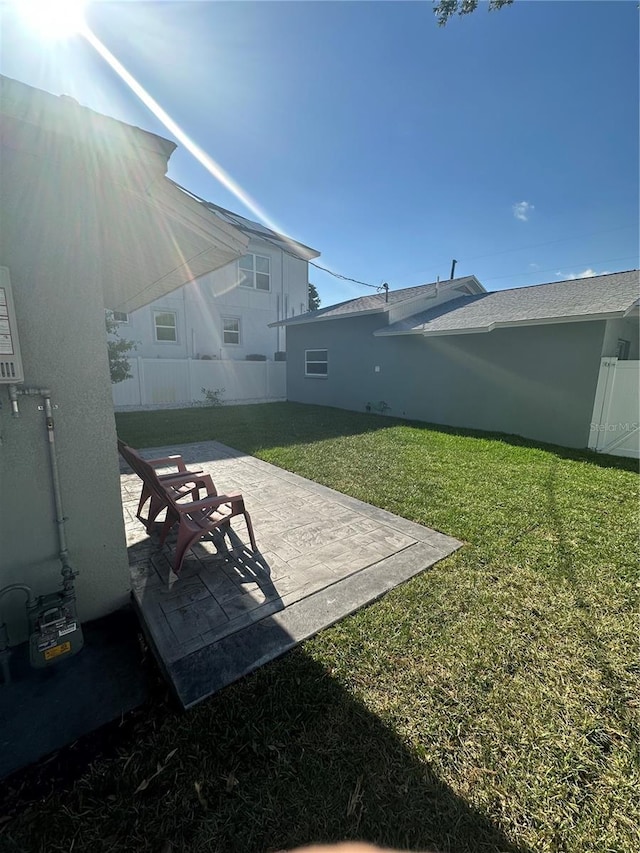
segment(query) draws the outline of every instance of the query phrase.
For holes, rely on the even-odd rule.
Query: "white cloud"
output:
[[[527,221],[531,212],[535,209],[533,204],[527,201],[522,201],[514,204],[512,207],[513,214],[516,219],[523,221]]]
[[[529,264],[529,268],[533,270],[535,270],[539,269],[539,264],[534,262],[530,262]]]
[[[588,268],[579,273],[574,273],[566,274],[559,271],[555,274],[559,277],[569,280],[574,280],[610,274],[611,271],[606,270],[600,271],[596,271],[591,268]]]

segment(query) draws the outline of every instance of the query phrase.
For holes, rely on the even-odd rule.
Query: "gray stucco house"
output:
[[[589,278],[556,282],[488,293],[474,276],[358,298],[287,320],[287,399],[362,411],[369,405],[394,415],[444,425],[513,434],[570,447],[588,446],[602,359],[639,360],[638,308],[639,274],[634,270]]]
[[[79,571],[76,586],[78,618],[83,622],[110,613],[128,600],[131,586],[123,522],[115,427],[105,333],[105,307],[130,312],[166,294],[193,278],[231,263],[246,252],[249,238],[238,229],[216,216],[165,177],[175,143],[90,110],[63,96],[58,97],[2,76],[0,80],[0,310],[0,593],[15,584],[28,585],[36,596],[55,594],[61,585],[61,571],[42,389],[49,389],[54,410],[55,432],[69,556],[72,567]],[[6,620],[11,646],[27,636],[24,597],[14,588],[1,597],[0,622]],[[11,359],[17,359],[16,336],[23,361],[13,376]],[[15,307],[8,307],[7,289],[12,288]]]

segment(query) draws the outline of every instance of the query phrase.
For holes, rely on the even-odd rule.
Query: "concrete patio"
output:
[[[205,442],[143,451],[148,459],[179,453],[190,466],[211,474],[219,492],[241,491],[253,522],[259,553],[251,553],[244,519],[234,519],[230,536],[200,543],[187,555],[179,578],[171,571],[172,541],[160,549],[157,536],[149,536],[135,515],[141,484],[136,474],[122,473],[122,495],[135,606],[160,665],[185,709],[276,657],[454,552],[462,542],[347,496],[216,442]]]

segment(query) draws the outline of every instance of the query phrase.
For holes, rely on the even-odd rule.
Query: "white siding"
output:
[[[200,278],[169,295],[129,315],[129,323],[120,327],[120,336],[133,341],[138,345],[134,355],[146,358],[171,359],[200,359],[204,356],[219,360],[245,361],[247,354],[262,354],[272,361],[276,352],[286,349],[285,330],[269,328],[268,323],[306,311],[308,302],[308,264],[285,253],[272,244],[255,239],[249,245],[249,252],[271,258],[271,291],[265,292],[240,286],[237,262]],[[177,314],[177,342],[159,342],[155,341],[154,314],[158,311],[171,311]],[[237,318],[240,322],[240,344],[224,344],[222,333],[222,317]]]

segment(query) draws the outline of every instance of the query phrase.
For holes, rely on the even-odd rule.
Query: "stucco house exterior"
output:
[[[44,388],[51,397],[69,561],[79,573],[75,585],[80,622],[110,613],[129,600],[130,582],[122,512],[115,426],[105,335],[105,307],[128,313],[162,297],[194,277],[229,265],[248,252],[249,237],[234,225],[211,213],[165,177],[174,142],[82,107],[72,99],[50,94],[4,77],[0,79],[0,262],[4,295],[11,286],[15,311],[4,324],[4,365],[11,345],[6,330],[19,339],[23,372],[0,375],[0,592],[13,584],[27,585],[38,596],[55,592],[61,585],[57,511],[54,505],[48,448],[49,425],[42,410]],[[17,590],[0,598],[0,622],[7,622],[10,645],[26,639],[25,601]]]
[[[248,355],[262,355],[270,361],[286,349],[285,329],[279,326],[270,329],[270,323],[308,312],[308,261],[319,256],[319,252],[246,218],[212,203],[200,202],[211,215],[241,231],[249,240],[247,253],[223,268],[209,273],[131,313],[118,312],[116,318],[121,322],[121,336],[136,341],[135,356],[144,358],[245,360]]]
[[[634,362],[637,379],[639,327],[638,322],[639,273],[635,270],[590,278],[564,281],[488,293],[474,276],[362,297],[284,321],[288,340],[287,399],[355,410],[376,409],[398,416],[445,425],[514,434],[544,442],[579,448],[588,447],[603,363]],[[627,416],[627,431],[638,439],[638,417]]]

